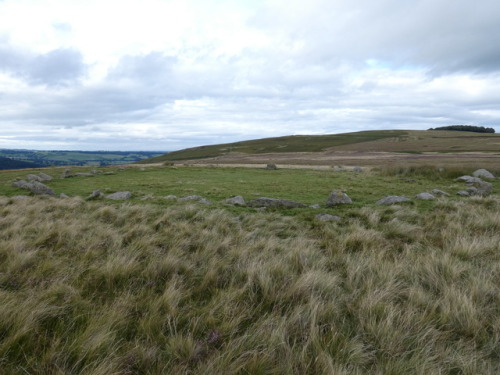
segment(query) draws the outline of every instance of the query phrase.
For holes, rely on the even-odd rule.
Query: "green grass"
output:
[[[97,169],[100,173],[93,177],[56,178],[47,184],[58,194],[64,193],[70,196],[88,197],[92,191],[98,189],[107,194],[119,191],[130,191],[133,195],[133,201],[139,203],[144,196],[153,197],[146,202],[171,206],[172,202],[161,199],[169,194],[179,196],[200,195],[216,203],[235,195],[241,195],[247,200],[262,196],[292,200],[311,205],[316,204],[323,205],[331,191],[337,189],[345,191],[354,201],[354,205],[335,208],[335,210],[348,212],[353,209],[373,204],[386,195],[405,195],[411,198],[419,193],[439,189],[447,191],[453,195],[458,191],[464,189],[464,183],[453,182],[453,178],[471,172],[458,169],[447,169],[442,171],[430,166],[384,169],[379,172],[336,172],[332,170],[293,169],[265,170],[261,168],[217,168],[195,167],[152,167],[142,168],[134,167],[120,170],[110,167]],[[9,196],[24,194],[26,191],[9,186],[15,178],[22,178],[29,172],[21,171],[0,172],[0,193]],[[61,169],[48,169],[44,171],[54,177],[60,176]],[[427,207],[428,202],[416,202],[418,206]],[[294,209],[290,213],[299,213],[305,211]],[[82,168],[73,171],[89,171]],[[104,174],[110,172],[116,173],[112,175]]]
[[[447,374],[496,374],[500,372],[500,196],[461,198],[454,194],[465,186],[453,181],[454,176],[472,171],[425,166],[367,171],[361,173],[287,169],[168,167],[99,168],[99,176],[56,179],[46,184],[73,197],[66,199],[35,197],[20,201],[11,197],[25,192],[10,186],[12,180],[38,171],[0,171],[0,280],[0,374],[87,374],[91,375],[172,374]],[[332,189],[343,189],[353,198],[354,205],[331,208],[258,211],[250,208],[225,207],[220,201],[238,193],[248,200],[259,195],[323,204]],[[452,197],[387,207],[374,204],[381,197],[392,194],[409,196],[436,188],[450,192]],[[131,201],[84,200],[95,188],[108,192],[128,190],[135,196]],[[199,194],[215,202],[211,206],[164,200],[169,193],[179,196]],[[342,216],[340,222],[320,222],[313,218],[319,211]],[[58,177],[63,169],[43,169],[45,173]],[[493,182],[496,193],[500,187],[498,180]],[[141,201],[148,194],[152,199]]]

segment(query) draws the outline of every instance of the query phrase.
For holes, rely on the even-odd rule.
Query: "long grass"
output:
[[[62,200],[39,197],[22,200],[0,197],[0,373],[5,374],[442,374],[500,374],[500,198],[496,196],[458,201],[439,199],[431,211],[418,211],[414,206],[362,207],[340,222],[318,222],[304,216],[283,216],[276,212],[241,212],[190,205],[161,206],[128,204],[114,205],[75,198]]]

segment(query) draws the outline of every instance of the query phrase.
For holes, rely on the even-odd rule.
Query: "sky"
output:
[[[468,124],[491,127],[500,133],[500,2],[496,0],[147,0],[0,0],[0,148],[22,148],[46,150],[142,150],[169,151],[195,146],[286,135],[327,134],[384,129],[424,129],[455,124]]]

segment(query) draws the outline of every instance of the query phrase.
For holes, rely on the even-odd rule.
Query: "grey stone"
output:
[[[336,172],[341,172],[346,171],[344,170],[346,169],[341,166],[334,166],[333,169]]]
[[[472,195],[487,196],[491,194],[493,190],[493,185],[490,183],[481,180],[481,181],[476,182],[468,183],[466,184],[470,186],[467,190],[471,196]]]
[[[277,164],[267,164],[266,168],[264,169],[269,170],[276,170],[278,169],[276,165]]]
[[[30,183],[24,180],[17,180],[12,183],[13,188],[14,187],[22,188],[27,190]]]
[[[495,177],[492,173],[485,169],[479,169],[475,171],[474,170],[473,175],[474,177],[490,179],[495,179]]]
[[[432,194],[425,192],[424,193],[420,193],[416,195],[416,198],[422,200],[431,200],[435,199],[435,196]]]
[[[38,174],[38,176],[41,180],[43,182],[49,181],[53,180],[53,177],[44,173],[43,174],[42,172]]]
[[[69,196],[63,193],[61,193],[60,196],[60,198],[64,199],[69,198]]]
[[[353,172],[355,172],[360,173],[358,172],[363,172],[363,168],[358,166],[357,166],[353,168]]]
[[[412,201],[408,198],[404,196],[387,196],[376,202],[376,204],[381,205],[390,205],[400,203],[408,202]]]
[[[61,178],[65,178],[72,177],[73,175],[71,169],[65,169],[61,175]]]
[[[319,209],[320,207],[320,205],[318,204],[312,204],[314,205],[310,205],[309,207],[315,209]]]
[[[441,190],[437,189],[434,189],[430,192],[435,196],[444,196],[448,197],[451,195]]]
[[[306,207],[306,205],[304,204],[292,201],[274,198],[260,197],[247,202],[247,206],[254,208],[264,207],[283,208],[293,208]]]
[[[233,205],[238,206],[246,206],[246,203],[243,197],[238,195],[225,200],[225,204]]]
[[[86,198],[90,200],[94,199],[98,199],[104,197],[104,194],[99,190],[95,190]]]
[[[342,204],[352,204],[352,201],[350,197],[345,193],[339,190],[335,190],[330,193],[330,194],[326,202],[326,207],[330,207]]]
[[[164,199],[171,200],[177,200],[177,196],[173,195],[168,195],[164,197]]]
[[[454,180],[454,181],[471,183],[476,182],[483,181],[479,178],[477,177],[467,176],[469,175],[465,175],[460,177],[459,177]]]
[[[470,196],[469,192],[467,191],[460,191],[456,193],[458,194],[456,195],[465,196]]]
[[[321,221],[340,221],[341,219],[340,217],[329,214],[321,213],[315,216],[315,219]]]
[[[42,180],[39,176],[32,174],[28,174],[27,176],[27,180],[31,182],[34,181],[42,182]]]
[[[190,195],[192,196],[188,196],[181,198],[177,199],[180,201],[196,201],[203,204],[211,204],[211,202],[201,196],[197,195]]]
[[[107,199],[116,200],[121,200],[130,199],[132,195],[130,192],[126,191],[121,191],[123,192],[117,192],[110,194],[106,196]]]
[[[80,177],[94,177],[94,174],[90,173],[76,173],[75,176]]]
[[[49,187],[40,182],[36,181],[32,181],[34,182],[29,183],[26,188],[36,195],[45,195],[56,196],[55,192]]]

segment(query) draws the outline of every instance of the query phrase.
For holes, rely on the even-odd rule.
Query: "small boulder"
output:
[[[61,177],[62,179],[72,177],[73,175],[71,169],[65,169],[61,175]]]
[[[341,219],[340,217],[329,214],[321,213],[315,216],[315,219],[321,221],[340,221]]]
[[[363,168],[361,167],[357,166],[353,168],[353,172],[354,172],[358,173],[363,172]]]
[[[315,209],[319,209],[320,207],[320,205],[318,204],[312,204],[314,205],[310,205],[309,207]]]
[[[69,196],[63,193],[61,193],[60,196],[61,199],[65,199],[70,197]]]
[[[33,181],[27,185],[28,190],[30,190],[32,194],[39,195],[45,195],[56,196],[55,192],[49,187],[40,182],[36,181]]]
[[[169,200],[177,200],[177,196],[173,195],[168,195],[164,197],[164,199]]]
[[[470,196],[470,193],[467,191],[462,191],[464,190],[457,192],[457,195],[462,196]]]
[[[293,208],[306,207],[306,205],[304,204],[292,201],[274,198],[261,197],[252,200],[247,203],[247,206],[254,208],[260,208],[264,207],[266,208],[270,207],[277,208]]]
[[[12,183],[13,188],[14,187],[22,188],[27,190],[30,183],[24,180],[17,180]]]
[[[468,176],[469,175],[465,175],[460,177],[459,177],[454,180],[455,181],[461,182],[472,183],[482,181],[480,178],[476,177]]]
[[[237,206],[246,206],[246,203],[243,197],[238,195],[225,200],[225,204]]]
[[[44,182],[53,180],[53,177],[44,173],[43,174],[42,172],[38,174],[39,179],[40,177],[41,182]]]
[[[400,203],[410,202],[411,200],[408,198],[404,196],[387,196],[376,202],[376,204],[381,205],[390,205]]]
[[[42,182],[42,180],[39,176],[32,174],[28,174],[27,176],[27,180],[31,182],[33,181]]]
[[[444,196],[448,197],[451,195],[441,190],[437,189],[434,189],[430,192],[435,196]]]
[[[431,200],[435,199],[435,196],[432,194],[425,192],[424,193],[420,193],[416,195],[416,198],[422,200]]]
[[[490,179],[495,179],[495,177],[492,173],[485,169],[479,169],[475,171],[474,170],[473,175],[474,177]]]
[[[264,168],[267,170],[276,170],[278,169],[276,165],[277,164],[272,164],[273,163],[269,164],[266,164],[268,165]]]
[[[490,183],[480,180],[482,181],[470,183],[466,184],[472,186],[468,188],[467,189],[467,190],[471,196],[472,195],[487,196],[491,194],[493,189],[493,185]]]
[[[177,199],[180,201],[196,201],[203,204],[211,204],[211,202],[201,196],[197,195],[190,195],[192,196],[188,196],[181,198]]]
[[[116,200],[123,200],[130,199],[132,195],[131,193],[127,191],[122,191],[124,192],[117,192],[106,196],[107,199]]]
[[[330,194],[326,202],[326,207],[330,207],[342,204],[352,204],[352,201],[350,197],[345,193],[339,190],[335,190],[330,193]]]
[[[98,199],[104,197],[104,194],[99,190],[95,190],[86,198],[89,200]]]

